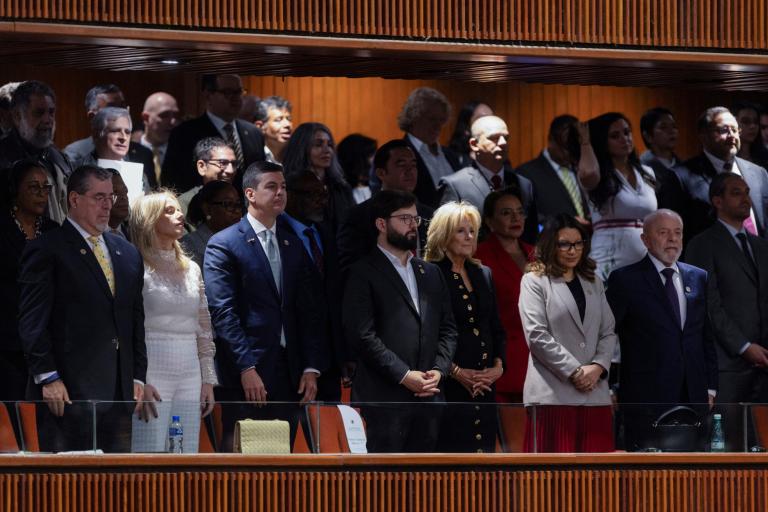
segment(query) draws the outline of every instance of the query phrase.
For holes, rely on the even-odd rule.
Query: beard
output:
[[[401,250],[412,251],[416,250],[417,246],[417,232],[413,231],[406,234],[402,234],[398,233],[393,230],[388,230],[387,235],[387,242],[394,247]]]
[[[50,128],[41,128],[31,127],[27,121],[26,116],[22,115],[18,127],[19,134],[22,139],[34,147],[40,149],[48,148],[52,143],[55,130],[55,125]]]

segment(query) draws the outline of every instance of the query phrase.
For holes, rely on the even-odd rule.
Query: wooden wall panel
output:
[[[397,126],[397,115],[411,90],[420,86],[431,86],[446,94],[454,108],[454,116],[442,134],[447,143],[455,121],[455,114],[464,102],[475,99],[487,102],[508,123],[510,130],[510,160],[516,165],[536,156],[546,142],[548,124],[555,115],[570,113],[584,119],[612,110],[623,112],[633,122],[637,147],[643,149],[638,127],[640,117],[646,109],[660,105],[666,106],[676,113],[681,132],[679,152],[681,156],[691,155],[699,149],[693,128],[697,116],[704,108],[718,104],[730,105],[735,98],[747,98],[768,103],[768,96],[676,89],[531,84],[517,81],[487,84],[440,80],[398,80],[371,78],[244,76],[245,87],[253,94],[263,97],[275,94],[286,97],[293,103],[295,123],[318,121],[329,125],[338,143],[347,134],[358,132],[374,138],[380,143],[403,136]],[[145,97],[154,91],[163,90],[175,95],[185,116],[198,116],[203,107],[196,75],[176,73],[120,72],[50,69],[27,66],[0,69],[0,84],[10,80],[39,79],[51,84],[58,96],[57,143],[60,147],[89,133],[83,103],[85,93],[93,84],[114,82],[124,90],[135,121],[139,118]]]
[[[454,116],[442,136],[446,143],[455,124],[455,114],[465,102],[475,99],[487,102],[508,124],[510,131],[510,158],[514,165],[535,157],[545,144],[549,122],[557,115],[569,113],[584,120],[609,111],[621,111],[632,121],[638,151],[644,150],[639,131],[639,119],[647,109],[657,106],[665,106],[675,112],[680,129],[679,155],[688,157],[699,150],[694,128],[696,119],[702,110],[710,106],[729,105],[737,98],[747,98],[757,101],[768,100],[768,96],[755,95],[749,96],[682,89],[629,88],[596,86],[550,85],[515,82],[488,84],[433,80],[388,80],[377,78],[338,78],[268,77],[255,76],[246,78],[248,91],[263,97],[274,94],[286,97],[293,102],[295,123],[321,121],[328,125],[338,142],[349,133],[360,132],[381,142],[403,136],[397,126],[397,116],[410,91],[419,86],[434,87],[445,94],[454,107]]]
[[[765,0],[507,0],[327,0],[221,0],[40,0],[36,1],[0,0],[0,18],[100,24],[153,25],[176,28],[187,27],[221,30],[287,31],[315,35],[383,36],[401,38],[434,38],[499,42],[507,45],[510,41],[586,43],[674,47],[698,47],[736,49],[768,49]]]
[[[460,512],[523,510],[528,512],[574,510],[601,512],[663,510],[686,512],[730,511],[755,512],[766,510],[766,489],[768,472],[764,469],[623,469],[521,470],[510,468],[498,470],[404,472],[396,469],[357,472],[313,470],[234,472],[223,470],[164,472],[146,472],[10,473],[0,474],[1,505],[4,512],[33,510],[44,512],[83,511],[158,511],[313,511],[322,512],[355,510],[369,512],[400,510]]]

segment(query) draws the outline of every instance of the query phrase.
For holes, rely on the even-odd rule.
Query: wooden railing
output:
[[[377,37],[501,43],[557,43],[567,45],[587,44],[682,48],[709,48],[743,50],[768,50],[768,6],[765,0],[0,0],[0,19],[57,21],[94,24],[153,25],[168,28],[184,28],[270,32],[286,32],[305,35]]]
[[[531,512],[555,510],[618,511],[674,510],[684,512],[730,511],[753,512],[768,510],[768,472],[765,455],[718,455],[696,454],[669,455],[608,454],[604,455],[502,456],[294,456],[272,457],[211,456],[95,456],[81,457],[51,456],[0,456],[0,508],[3,512],[38,511],[164,511],[351,511],[368,512],[393,510],[462,512],[523,510]]]

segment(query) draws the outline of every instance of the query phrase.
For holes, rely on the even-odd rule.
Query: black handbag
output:
[[[703,422],[701,416],[692,408],[685,406],[676,406],[662,413],[651,425],[651,445],[658,450],[665,452],[690,452],[699,450]]]

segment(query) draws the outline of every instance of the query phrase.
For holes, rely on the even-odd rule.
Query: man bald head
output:
[[[471,136],[469,140],[469,146],[479,164],[493,172],[498,172],[503,166],[507,158],[507,147],[509,135],[507,126],[503,119],[492,115],[481,117],[474,121],[471,127]]]
[[[172,96],[164,92],[155,92],[148,97],[145,102],[142,114],[142,118],[145,125],[145,136],[147,141],[154,146],[159,146],[167,143],[171,130],[176,126],[179,116],[179,111],[176,99]]]
[[[678,259],[682,251],[683,229],[683,221],[679,214],[669,209],[659,209],[646,216],[643,223],[643,231],[641,238],[649,253],[668,267],[673,265]]]

